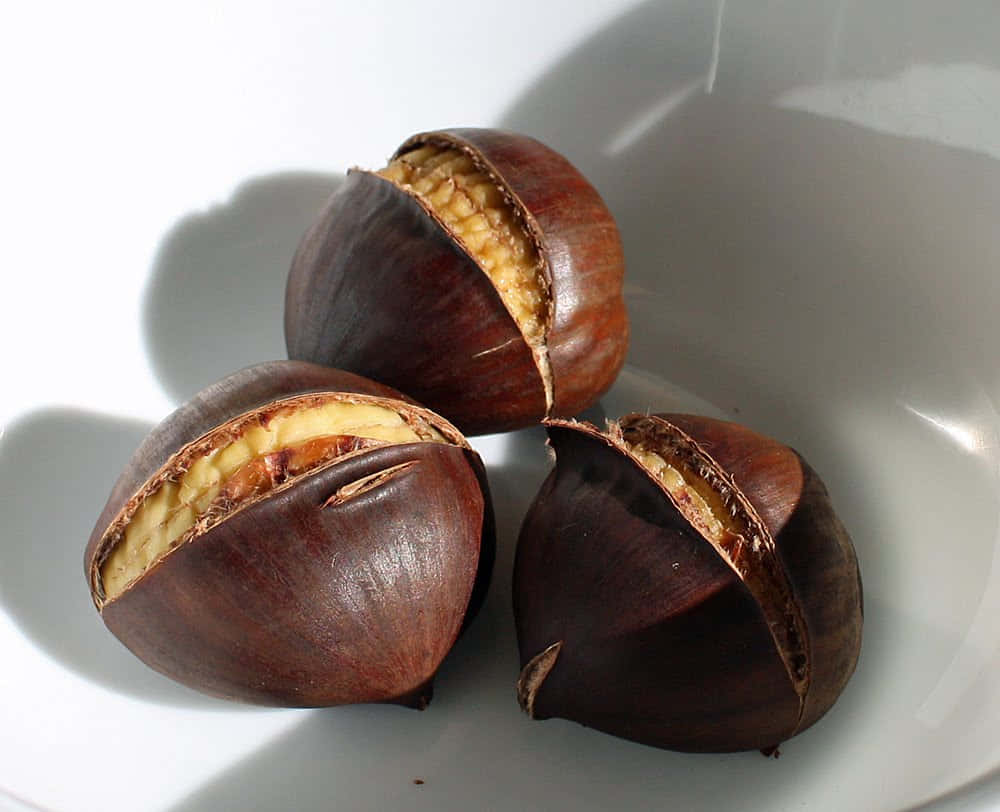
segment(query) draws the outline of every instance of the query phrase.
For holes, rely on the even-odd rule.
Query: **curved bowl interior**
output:
[[[644,808],[782,810],[988,809],[1000,798],[1000,571],[998,560],[1000,276],[1000,11],[989,2],[912,0],[657,0],[549,6],[513,0],[501,20],[487,4],[438,19],[442,40],[466,49],[472,28],[485,38],[458,72],[447,49],[422,52],[419,67],[432,80],[414,91],[413,10],[398,3],[394,16],[334,5],[276,15],[171,15],[160,44],[89,26],[78,65],[87,89],[65,105],[31,102],[31,115],[99,110],[103,123],[81,142],[94,153],[66,170],[66,240],[32,230],[23,255],[46,266],[18,276],[20,302],[44,302],[59,329],[41,330],[36,307],[12,308],[3,327],[18,381],[0,441],[4,539],[0,544],[0,635],[8,683],[0,785],[24,801],[55,809],[171,809],[575,809]],[[696,756],[653,750],[561,721],[531,722],[519,712],[513,691],[519,665],[510,602],[510,573],[520,520],[550,467],[540,428],[473,440],[487,464],[498,518],[498,560],[485,608],[445,661],[426,713],[370,705],[311,712],[257,711],[200,698],[145,669],[108,635],[91,609],[80,565],[83,545],[113,478],[153,418],[233,367],[281,356],[281,287],[294,244],[349,164],[371,165],[407,133],[450,124],[495,124],[532,134],[567,155],[599,189],[622,228],[632,341],[625,369],[610,393],[583,416],[596,422],[631,411],[692,411],[739,421],[795,447],[822,476],[858,550],[865,591],[865,639],[857,672],[829,714],[767,761],[756,753]],[[526,39],[509,71],[481,54],[510,54],[515,29]],[[144,155],[128,162],[104,133],[119,132]],[[579,13],[594,24],[568,38],[560,21]],[[36,177],[35,201],[39,212],[52,202]],[[71,295],[50,295],[54,267]],[[109,239],[108,209],[120,212],[122,227]],[[379,49],[360,36],[378,22]],[[191,55],[163,50],[192,38]],[[94,274],[80,273],[79,255],[89,255]],[[199,208],[229,188],[229,201]],[[329,32],[353,32],[331,48]],[[143,291],[135,269],[152,268]]]

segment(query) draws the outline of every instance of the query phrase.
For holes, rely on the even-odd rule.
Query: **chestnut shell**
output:
[[[364,702],[392,702],[423,708],[430,699],[433,673],[484,600],[494,558],[494,521],[484,467],[472,449],[435,443],[408,443],[374,448],[302,477],[291,487],[266,495],[170,553],[101,610],[105,625],[135,654],[154,669],[190,687],[215,696],[266,705],[312,707]],[[88,542],[84,566],[93,590],[100,542],[110,522],[153,473],[178,449],[235,416],[280,398],[313,392],[350,392],[415,403],[391,388],[342,371],[302,362],[278,361],[247,368],[207,388],[153,429],[119,478]],[[339,504],[324,505],[341,486],[407,461],[415,464],[376,487]]]
[[[530,349],[489,278],[463,248],[414,197],[378,175],[353,169],[301,241],[292,263],[286,291],[285,332],[289,357],[335,366],[380,380],[412,395],[470,435],[509,430],[533,424],[546,415],[571,416],[588,407],[609,388],[623,364],[629,333],[622,291],[624,259],[616,224],[597,192],[565,158],[531,137],[498,130],[457,129],[416,135],[406,141],[395,154],[429,143],[455,146],[470,153],[501,184],[509,200],[519,209],[544,263],[551,296],[547,335],[553,403],[547,411],[544,382]]]
[[[815,471],[793,450],[736,424],[688,415],[662,415],[705,450],[750,501],[771,534],[807,630],[809,691],[799,699],[757,600],[735,572],[674,506],[659,483],[634,459],[592,426],[555,421],[546,425],[557,462],[524,520],[517,549],[513,586],[515,615],[522,663],[521,701],[535,718],[562,717],[625,738],[668,749],[687,751],[769,750],[817,721],[835,702],[855,668],[860,649],[862,624],[861,580],[853,545],[833,510],[825,487]]]

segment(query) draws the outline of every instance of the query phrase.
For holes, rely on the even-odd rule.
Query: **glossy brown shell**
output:
[[[430,679],[484,597],[494,556],[494,523],[484,469],[476,453],[467,447],[432,443],[411,443],[379,447],[338,461],[246,506],[163,558],[118,597],[103,606],[102,616],[109,629],[144,662],[175,680],[212,695],[254,703],[285,706],[322,706],[361,702],[391,701],[422,707],[430,699]],[[350,392],[409,401],[387,387],[345,372],[305,363],[283,361],[248,368],[206,389],[151,431],[114,488],[87,547],[85,566],[92,589],[102,535],[133,494],[181,447],[237,415],[280,398],[318,391]],[[397,465],[400,470],[377,486],[342,502],[327,504],[330,497],[347,484]]]
[[[507,430],[532,424],[546,415],[544,383],[528,346],[485,272],[418,201],[383,177],[353,170],[302,240],[292,264],[286,292],[285,333],[289,356],[348,369],[394,385],[449,419],[468,435]],[[547,341],[552,373],[553,415],[570,416],[585,409],[610,387],[623,363],[629,334],[622,292],[624,259],[617,227],[598,193],[565,158],[532,138],[498,130],[460,129],[417,135],[405,142],[400,153],[423,143],[445,144],[463,149],[496,178],[521,215],[545,263],[552,299]]]
[[[663,416],[698,442],[733,479],[768,527],[807,626],[809,647],[809,690],[801,706],[758,603],[735,572],[693,528],[668,499],[660,484],[609,438],[584,424],[547,427],[557,463],[525,518],[518,545],[514,578],[514,601],[522,668],[555,643],[563,643],[531,699],[535,718],[558,716],[649,745],[684,751],[728,751],[771,748],[820,719],[838,697],[854,669],[860,649],[862,621],[860,577],[852,544],[832,509],[826,489],[813,470],[792,449],[735,424],[692,416]]]

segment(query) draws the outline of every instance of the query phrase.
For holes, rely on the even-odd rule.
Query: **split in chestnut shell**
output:
[[[614,219],[596,191],[564,157],[530,137],[498,130],[459,129],[415,135],[402,145],[385,168],[377,172],[353,170],[301,241],[293,260],[286,289],[285,334],[289,357],[335,366],[382,381],[414,397],[472,435],[531,426],[545,416],[571,416],[585,409],[610,387],[623,363],[629,335],[623,296],[624,253]]]
[[[307,707],[388,701],[423,708],[431,697],[431,678],[484,597],[494,557],[494,524],[485,472],[480,459],[452,424],[390,388],[352,374],[304,362],[280,361],[247,368],[205,389],[152,430],[117,482],[87,546],[85,568],[93,599],[107,627],[146,664],[177,681],[211,695],[258,704]]]
[[[692,415],[631,415],[611,424],[605,434],[588,424],[557,420],[545,421],[557,462],[524,520],[517,548],[513,589],[522,671],[517,690],[522,708],[535,718],[562,717],[634,741],[674,750],[718,752],[757,749],[768,751],[816,722],[836,701],[854,670],[860,652],[862,623],[861,581],[854,548],[817,474],[795,451],[736,424]]]

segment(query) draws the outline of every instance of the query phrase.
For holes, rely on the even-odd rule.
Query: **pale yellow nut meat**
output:
[[[295,475],[307,474],[309,462],[319,465],[330,460],[319,440],[336,437],[357,437],[375,444],[394,444],[427,441],[447,442],[432,426],[422,425],[419,432],[392,409],[371,403],[332,401],[303,407],[291,405],[268,413],[266,419],[246,426],[235,436],[188,462],[186,469],[164,482],[144,498],[127,523],[100,569],[106,600],[114,599],[176,545],[212,508],[239,498],[258,495],[268,488],[268,479],[253,478],[259,468],[264,474],[278,451],[294,450],[305,470],[294,470]]]
[[[534,356],[545,384],[547,401],[551,400],[551,374],[545,341],[549,304],[548,288],[544,274],[544,265],[531,236],[495,180],[478,167],[471,156],[454,147],[426,144],[403,154],[377,173],[408,192],[419,197],[469,253],[491,280],[506,308],[518,326]]]
[[[730,512],[719,503],[712,505],[709,500],[716,501],[700,492],[706,490],[706,486],[699,487],[698,480],[681,464],[672,462],[641,444],[632,444],[625,442],[631,453],[639,459],[648,470],[656,476],[673,497],[680,510],[690,522],[704,532],[716,544],[721,544],[729,533],[738,532]]]

